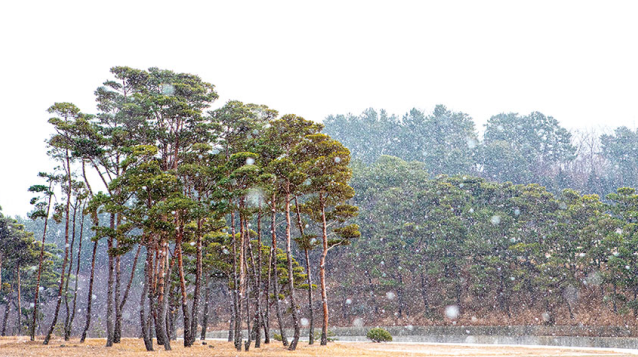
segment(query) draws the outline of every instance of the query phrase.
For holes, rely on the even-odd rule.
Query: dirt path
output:
[[[83,356],[98,357],[121,356],[152,356],[156,355],[193,357],[206,356],[265,356],[272,357],[287,356],[304,357],[325,356],[348,357],[421,356],[459,356],[496,357],[511,356],[542,357],[623,356],[632,356],[631,354],[603,349],[589,349],[548,347],[484,346],[397,343],[381,344],[358,342],[346,343],[342,342],[331,343],[326,347],[301,344],[296,352],[289,352],[278,343],[246,352],[237,352],[231,343],[219,340],[209,341],[204,345],[199,341],[191,348],[185,349],[179,341],[172,343],[173,351],[167,352],[157,345],[155,351],[149,353],[144,350],[143,342],[138,339],[123,339],[122,343],[111,348],[104,347],[105,339],[89,339],[84,345],[75,339],[68,342],[53,340],[49,346],[42,345],[42,341],[31,342],[25,337],[0,338],[0,356],[4,357],[43,356],[59,356],[68,357]]]

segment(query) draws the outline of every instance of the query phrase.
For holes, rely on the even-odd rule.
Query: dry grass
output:
[[[234,349],[232,344],[224,341],[207,341],[208,345],[203,345],[198,341],[192,348],[184,348],[179,342],[173,342],[173,351],[165,351],[159,345],[154,352],[146,352],[142,341],[138,339],[123,339],[122,343],[110,348],[104,347],[105,339],[88,339],[86,343],[80,345],[78,340],[73,340],[66,342],[59,340],[52,340],[48,346],[44,346],[41,340],[33,342],[23,337],[8,337],[0,339],[0,356],[4,357],[25,356],[62,356],[66,357],[79,356],[103,357],[110,356],[148,356],[152,355],[177,356],[291,356],[299,357],[314,356],[374,357],[391,356],[477,356],[485,357],[492,356],[555,356],[560,357],[583,356],[625,356],[625,354],[613,352],[609,350],[584,350],[560,348],[531,348],[519,347],[428,345],[410,344],[332,343],[327,346],[309,346],[302,342],[296,352],[289,352],[278,343],[268,345],[259,349],[253,349],[249,352],[238,352]]]

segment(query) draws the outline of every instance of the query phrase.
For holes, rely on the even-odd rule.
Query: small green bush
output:
[[[387,331],[381,328],[374,328],[370,330],[369,330],[367,334],[367,338],[371,340],[373,342],[388,342],[392,341],[392,337],[390,333]]]
[[[273,339],[277,341],[280,341],[280,343],[283,339],[281,334],[274,333],[273,335]]]

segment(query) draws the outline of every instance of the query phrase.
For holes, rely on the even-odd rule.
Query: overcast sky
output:
[[[118,64],[139,68],[157,67],[196,74],[216,85],[220,98],[216,106],[232,99],[268,105],[283,114],[294,113],[319,122],[329,114],[352,112],[357,115],[370,106],[401,115],[413,107],[430,111],[439,103],[471,115],[480,129],[491,115],[511,111],[525,114],[536,110],[555,117],[567,128],[612,128],[623,125],[634,128],[638,119],[638,1],[360,1],[283,2],[263,1],[66,1],[50,1],[5,1],[0,4],[1,55],[0,110],[2,117],[0,131],[0,203],[6,215],[25,214],[29,209],[27,187],[37,182],[37,172],[50,169],[44,141],[50,134],[46,109],[55,102],[71,101],[88,113],[95,113],[93,92],[109,75],[109,68]]]

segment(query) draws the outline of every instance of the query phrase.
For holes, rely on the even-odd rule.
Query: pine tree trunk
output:
[[[39,263],[37,275],[36,282],[34,297],[34,301],[33,314],[30,332],[30,340],[33,341],[35,340],[35,332],[37,323],[36,319],[37,315],[37,311],[39,299],[39,290],[41,278],[42,267],[44,259],[45,243],[48,224],[48,220],[49,216],[52,198],[52,194],[50,193],[52,186],[50,182],[48,191],[49,193],[49,197],[45,219],[43,233],[39,258]]]
[[[195,342],[196,338],[197,329],[198,323],[199,305],[201,290],[201,279],[203,267],[202,266],[202,238],[201,234],[202,226],[202,219],[198,219],[197,224],[196,260],[195,286],[194,291],[192,309],[191,324],[189,346]]]
[[[97,239],[94,243],[93,247],[91,263],[91,268],[89,282],[89,286],[87,298],[87,304],[86,313],[85,324],[80,341],[80,344],[84,342],[87,336],[88,330],[90,327],[91,319],[92,301],[94,278],[95,268],[96,254],[98,246],[98,242]]]
[[[205,288],[204,303],[204,309],[202,319],[202,326],[200,340],[205,342],[207,329],[208,322],[208,318],[210,301],[210,288],[208,280],[208,275],[207,277],[206,275],[204,284]]]
[[[262,308],[261,304],[263,293],[261,277],[262,275],[262,257],[261,250],[262,246],[261,229],[261,223],[262,215],[261,206],[260,206],[257,219],[257,237],[258,241],[257,256],[257,265],[255,273],[256,285],[256,305],[255,336],[255,348],[261,348],[261,326],[263,325],[262,312]]]
[[[150,275],[151,271],[152,263],[152,256],[149,252],[147,247],[146,254],[146,262],[144,268],[144,282],[140,300],[140,325],[142,333],[143,340],[145,345],[146,351],[153,351],[153,345],[152,336],[150,336],[149,329],[147,325],[150,320],[146,318],[145,309],[145,305],[147,298],[149,294],[149,288],[152,280]]]
[[[309,251],[306,249],[304,250],[307,270],[308,294],[308,299],[309,321],[309,345],[314,344],[314,320],[312,287],[311,270],[309,255]]]
[[[279,294],[278,283],[277,259],[277,255],[276,228],[276,198],[274,193],[272,198],[271,215],[271,232],[272,236],[271,255],[271,268],[273,273],[272,282],[273,290],[275,301],[276,313],[278,321],[280,332],[282,339],[282,344],[287,347],[288,345],[288,341],[285,333],[283,321],[281,311]]]
[[[320,260],[320,274],[321,290],[323,313],[322,331],[320,345],[327,345],[327,336],[329,315],[325,273],[325,266],[328,249],[327,238],[327,227],[326,220],[324,203],[322,194],[320,192],[319,197],[321,207],[322,229],[322,252]]]
[[[67,329],[70,336],[72,332],[72,327],[75,317],[76,309],[78,284],[81,258],[82,246],[83,238],[84,216],[82,212],[82,218],[80,224],[80,230],[78,250],[76,271],[75,276],[74,293],[72,305],[72,311],[70,321],[68,322]]]
[[[304,249],[306,268],[308,288],[308,300],[309,322],[309,345],[314,345],[314,318],[312,294],[312,287],[311,268],[309,254],[309,249]],[[303,224],[301,218],[301,214],[297,197],[294,197],[297,217],[297,222],[299,229],[300,235],[303,239],[305,234]]]
[[[106,314],[107,338],[106,347],[110,347],[113,345],[114,333],[114,306],[113,308],[114,288],[115,263],[112,251],[114,244],[113,237],[107,237],[108,270],[107,291],[107,310]],[[110,214],[110,229],[115,230],[115,214]]]
[[[122,309],[120,308],[121,288],[121,257],[118,252],[118,254],[115,258],[115,280],[114,299],[113,303],[115,315],[115,319],[113,331],[113,343],[120,343],[121,338],[122,318]],[[119,247],[119,241],[116,246]]]
[[[22,336],[22,325],[21,316],[22,312],[21,307],[22,306],[21,301],[21,281],[20,266],[18,263],[16,266],[17,288],[17,334],[18,336]]]
[[[11,298],[11,294],[9,294],[7,303],[5,307],[5,311],[3,319],[2,328],[0,332],[1,337],[2,336],[6,336],[6,328],[9,314],[10,314],[11,307],[10,306],[12,302]]]
[[[69,267],[67,274],[65,286],[64,291],[64,300],[65,304],[66,314],[64,325],[64,341],[69,341],[71,332],[68,329],[70,318],[71,313],[69,303],[69,294],[68,290],[70,277],[73,267],[74,262],[73,255],[75,245],[76,229],[76,221],[78,201],[76,197],[76,202],[74,206],[72,222],[72,236],[70,248]]]
[[[122,313],[127,301],[131,286],[135,275],[137,264],[139,257],[141,249],[141,244],[138,244],[138,246],[133,262],[132,261],[131,273],[124,292],[122,295],[121,301],[119,302],[118,311],[120,315],[116,314],[116,319],[114,336],[114,342],[119,343],[121,339],[122,332]]]
[[[183,317],[183,321],[184,335],[183,337],[184,347],[191,347],[191,331],[190,314],[188,310],[188,301],[183,261],[182,247],[183,237],[183,225],[180,225],[179,231],[177,233],[176,245],[178,265],[178,270],[180,282],[181,298],[181,304]]]
[[[424,305],[424,311],[425,311],[427,315],[430,311],[430,309],[429,302],[427,294],[427,283],[426,279],[425,274],[421,273],[421,280],[420,278],[421,286],[421,293]]]
[[[71,180],[70,157],[67,149],[66,158],[66,166],[68,178],[67,197],[65,211],[65,253],[62,268],[61,267],[60,282],[57,300],[52,322],[48,332],[44,340],[43,344],[48,345],[54,330],[57,321],[62,300],[62,295],[65,284],[65,274],[68,261],[69,251],[69,227],[70,215],[71,193],[72,184]]]
[[[296,348],[300,337],[300,326],[297,314],[297,306],[295,296],[294,276],[293,267],[291,247],[291,228],[290,205],[290,196],[287,192],[285,196],[285,205],[286,227],[286,253],[288,269],[288,282],[290,298],[292,318],[293,318],[293,338],[288,349],[293,352]],[[288,188],[289,190],[289,183]]]
[[[260,324],[261,324],[260,317],[261,310],[260,305],[261,294],[259,274],[260,270],[260,266],[255,257],[250,239],[248,239],[247,247],[251,262],[252,272],[251,278],[253,294],[255,299],[255,311],[253,317],[253,326],[252,331],[250,334],[251,339],[255,339],[255,348],[260,348],[261,341]],[[260,227],[259,218],[258,221],[258,246],[261,247],[261,239],[259,236]],[[258,257],[260,256],[260,252],[258,250]]]
[[[169,283],[166,279],[170,279],[170,274],[165,276],[165,272],[170,273],[168,266],[168,244],[164,245],[160,242],[158,262],[158,282],[157,287],[158,291],[157,306],[157,317],[155,321],[155,327],[158,343],[161,340],[165,350],[171,350],[170,341],[166,328],[167,316],[167,308],[168,294],[166,294]]]
[[[242,322],[241,313],[241,301],[242,297],[240,292],[241,288],[240,276],[238,276],[238,269],[240,269],[241,261],[241,256],[238,264],[237,257],[238,250],[235,229],[235,212],[231,211],[231,230],[233,246],[232,245],[233,253],[233,271],[234,281],[233,285],[234,305],[234,345],[237,351],[241,351],[243,339],[241,329]],[[241,251],[241,245],[239,247]]]

